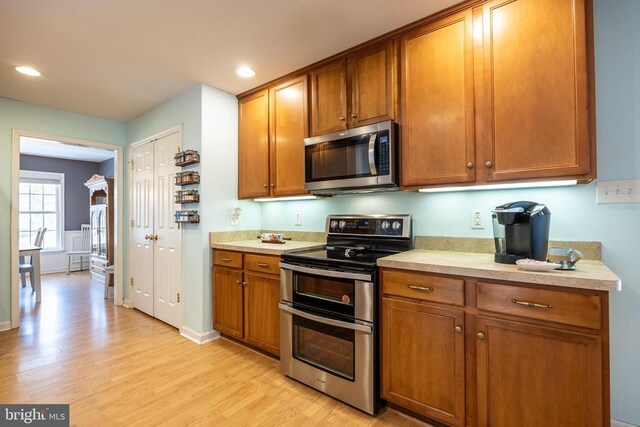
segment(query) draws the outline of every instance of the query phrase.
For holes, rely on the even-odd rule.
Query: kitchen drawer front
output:
[[[448,304],[460,306],[464,306],[465,302],[464,295],[464,280],[460,279],[445,278],[433,276],[426,274],[396,270],[383,270],[382,275],[382,290],[384,295],[392,295],[421,300]]]
[[[236,268],[242,268],[243,264],[242,253],[238,252],[225,251],[221,250],[213,250],[213,264]]]
[[[481,310],[530,318],[561,323],[571,325],[599,329],[601,325],[601,302],[599,296],[568,292],[547,290],[478,282],[477,287],[477,308]]]
[[[246,254],[245,257],[246,267],[248,270],[270,274],[278,275],[280,274],[279,267],[280,257],[276,256],[272,256],[251,254]]]

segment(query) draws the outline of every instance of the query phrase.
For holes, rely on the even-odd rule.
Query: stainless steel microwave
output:
[[[316,194],[331,194],[394,190],[398,189],[396,152],[397,142],[397,125],[391,121],[386,121],[375,124],[305,139],[304,159],[305,163],[305,189]]]

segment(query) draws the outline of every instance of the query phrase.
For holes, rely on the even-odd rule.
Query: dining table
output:
[[[30,280],[36,293],[36,302],[41,302],[41,281],[40,258],[40,253],[42,248],[38,246],[31,245],[29,246],[19,247],[19,256],[22,257],[30,256],[31,260],[30,262],[33,267],[33,274],[30,274]]]

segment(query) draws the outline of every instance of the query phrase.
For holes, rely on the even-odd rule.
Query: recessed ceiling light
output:
[[[249,78],[255,76],[255,71],[250,68],[246,67],[241,67],[236,70],[237,75],[238,75],[245,78]]]
[[[14,69],[20,73],[30,76],[34,77],[38,77],[42,74],[37,70],[33,68],[26,66],[16,66]]]

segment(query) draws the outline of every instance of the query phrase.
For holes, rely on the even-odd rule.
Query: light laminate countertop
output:
[[[235,251],[249,252],[268,255],[280,255],[288,253],[297,252],[306,250],[319,249],[324,247],[324,242],[287,241],[283,244],[263,243],[257,239],[252,240],[248,240],[224,242],[215,243],[211,243],[211,248],[224,250]]]
[[[574,271],[558,270],[553,270],[549,272],[537,272],[521,270],[516,264],[504,264],[494,263],[493,254],[438,251],[416,249],[378,259],[378,267],[391,268],[478,278],[520,282],[574,288],[608,291],[621,291],[621,280],[605,265],[601,261],[579,260]]]

